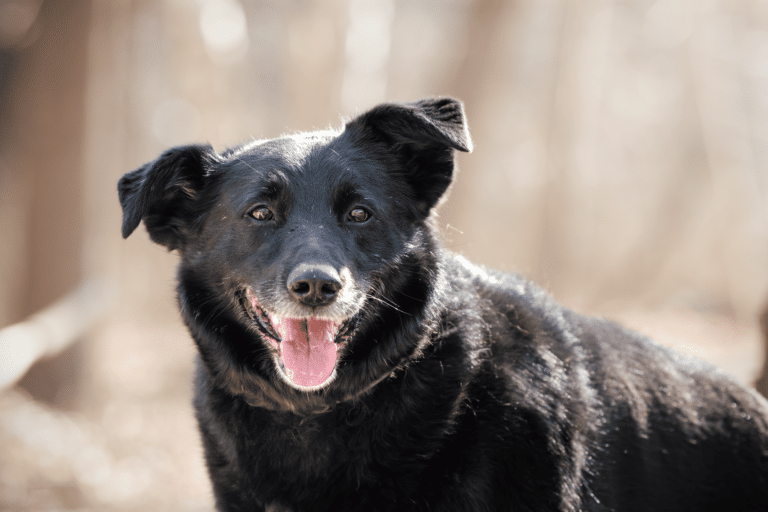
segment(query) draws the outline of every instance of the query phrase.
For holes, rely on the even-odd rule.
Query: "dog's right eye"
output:
[[[273,214],[271,210],[265,206],[259,206],[250,211],[250,216],[254,219],[262,222],[270,220],[273,218]]]
[[[366,209],[358,207],[350,211],[348,215],[348,219],[352,222],[357,223],[363,223],[369,219],[371,215]]]

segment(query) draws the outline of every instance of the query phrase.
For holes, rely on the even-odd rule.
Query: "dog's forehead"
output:
[[[370,173],[377,174],[374,169],[378,166],[375,161],[364,149],[349,143],[345,138],[343,132],[327,131],[317,131],[287,135],[273,139],[254,141],[234,150],[225,156],[238,171],[237,175],[247,183],[257,184],[266,180],[273,181],[277,178],[285,184],[294,187],[301,184],[310,184],[314,186],[333,185],[342,181],[346,183],[355,182],[364,175],[369,180],[379,181]]]
[[[312,152],[330,143],[339,133],[330,131],[301,133],[282,136],[274,139],[255,140],[234,149],[225,156],[229,159],[251,164],[271,163],[276,164],[282,163],[285,167],[295,167],[300,166]]]

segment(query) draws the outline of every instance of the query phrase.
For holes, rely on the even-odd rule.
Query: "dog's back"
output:
[[[492,374],[503,376],[504,390],[497,399],[511,405],[514,412],[506,424],[534,424],[547,435],[536,446],[530,437],[517,433],[515,446],[477,449],[480,453],[498,450],[506,457],[527,459],[531,465],[553,464],[558,468],[562,495],[575,497],[560,504],[563,510],[671,511],[688,510],[768,510],[768,402],[752,390],[745,389],[715,367],[658,344],[609,321],[579,315],[555,303],[535,285],[520,278],[484,269],[457,257],[451,274],[475,295],[471,309],[485,312],[482,323],[489,331]],[[509,474],[511,482],[523,475]]]

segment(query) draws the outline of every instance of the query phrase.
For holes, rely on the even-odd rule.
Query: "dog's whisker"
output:
[[[371,300],[379,302],[398,312],[408,316],[412,316],[411,314],[401,309],[392,301],[383,297],[371,294],[366,295],[370,301]]]

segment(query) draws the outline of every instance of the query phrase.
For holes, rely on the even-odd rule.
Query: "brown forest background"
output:
[[[768,298],[768,6],[764,0],[411,0],[0,0],[0,327],[11,325],[44,308],[85,282],[82,319],[105,310],[94,324],[83,321],[75,344],[35,365],[18,384],[0,391],[0,510],[212,510],[212,501],[189,400],[194,351],[177,314],[174,299],[175,255],[151,244],[142,228],[126,241],[120,238],[121,216],[115,186],[120,176],[177,143],[209,141],[218,150],[245,140],[340,125],[342,119],[383,100],[411,100],[430,95],[453,95],[464,100],[476,151],[459,155],[460,175],[440,213],[439,224],[449,247],[482,264],[525,274],[548,288],[558,300],[580,311],[614,317],[674,347],[713,361],[747,385],[754,380],[764,357],[757,320]],[[0,364],[8,365],[10,351],[0,346]]]

